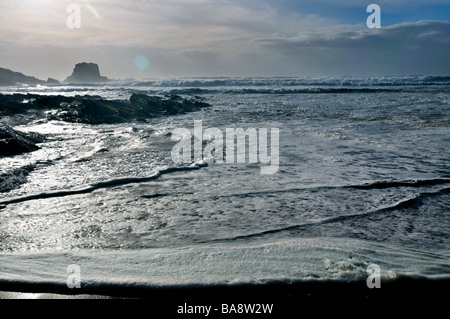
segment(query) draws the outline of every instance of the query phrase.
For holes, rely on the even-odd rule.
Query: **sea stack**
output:
[[[75,83],[90,83],[107,82],[110,80],[106,77],[102,76],[101,77],[98,65],[94,63],[88,63],[85,62],[76,64],[72,75],[67,78],[64,82]]]
[[[53,78],[51,78],[49,77],[46,82],[48,83],[46,84],[59,84],[59,81]]]

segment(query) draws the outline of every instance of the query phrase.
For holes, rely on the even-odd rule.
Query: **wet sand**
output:
[[[450,278],[440,279],[410,278],[406,277],[388,281],[382,281],[380,288],[368,288],[366,282],[318,281],[306,281],[293,283],[275,282],[270,284],[197,286],[163,287],[124,287],[103,285],[95,287],[72,289],[60,285],[42,284],[0,283],[0,299],[7,299],[91,299],[102,300],[121,299],[150,300],[155,303],[167,304],[168,303],[177,304],[190,301],[216,304],[225,303],[267,303],[282,304],[284,308],[298,304],[317,303],[329,304],[336,303],[372,304],[373,302],[394,303],[408,302],[410,304],[415,301],[426,302],[437,304],[444,302],[448,296],[447,290],[450,286]]]

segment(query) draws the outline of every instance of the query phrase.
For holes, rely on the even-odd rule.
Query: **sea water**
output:
[[[330,280],[356,281],[368,278],[367,265],[377,264],[384,278],[403,276],[441,278],[450,276],[450,89],[449,77],[416,76],[411,77],[343,78],[192,78],[138,81],[82,86],[70,85],[2,88],[0,94],[25,93],[72,96],[88,94],[110,99],[126,100],[134,93],[157,95],[173,94],[198,96],[213,106],[194,113],[154,118],[146,122],[98,125],[51,121],[33,114],[1,119],[19,131],[43,133],[47,138],[38,151],[0,159],[0,282],[66,284],[68,265],[79,265],[83,287],[107,284],[145,287],[195,284],[260,283],[275,281]],[[225,132],[226,128],[279,128],[279,167],[275,174],[261,175],[260,163],[211,163],[184,170],[166,170],[177,166],[170,155],[175,143],[170,137],[177,128],[194,129],[194,121],[202,120],[203,129],[216,128]]]

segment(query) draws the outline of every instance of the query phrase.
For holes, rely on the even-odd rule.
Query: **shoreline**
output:
[[[343,281],[317,280],[299,281],[290,283],[286,282],[275,282],[258,284],[210,285],[171,286],[165,287],[145,287],[110,285],[106,284],[70,289],[65,285],[47,283],[28,283],[6,282],[0,283],[0,299],[141,299],[164,300],[169,299],[173,300],[187,298],[212,302],[216,299],[221,298],[235,302],[255,299],[274,300],[296,299],[301,300],[331,302],[350,298],[356,302],[388,301],[393,299],[416,300],[424,301],[426,299],[436,302],[446,297],[445,293],[450,285],[450,277],[434,279],[426,278],[400,277],[396,279],[388,280],[382,279],[380,288],[368,288],[365,281],[355,281],[347,282]]]
[[[450,278],[442,279],[424,279],[403,278],[381,283],[380,289],[369,289],[365,282],[329,282],[314,281],[288,284],[278,283],[250,285],[196,287],[144,288],[139,289],[112,287],[100,287],[93,289],[82,289],[70,290],[61,286],[59,291],[46,292],[45,287],[40,287],[42,291],[37,291],[39,287],[27,290],[25,285],[15,287],[19,292],[5,291],[5,287],[14,290],[14,287],[0,284],[0,306],[8,308],[26,316],[38,314],[61,316],[60,308],[76,312],[88,310],[89,314],[114,317],[135,315],[159,318],[204,318],[250,317],[265,318],[300,318],[311,315],[330,315],[334,317],[338,314],[364,316],[370,314],[386,314],[396,310],[405,315],[416,315],[419,309],[431,313],[442,314],[446,307],[448,299],[447,289],[450,285]],[[270,313],[260,312],[240,313],[244,307],[271,308]],[[22,307],[23,302],[31,302],[30,307]],[[208,309],[207,315],[204,309]]]

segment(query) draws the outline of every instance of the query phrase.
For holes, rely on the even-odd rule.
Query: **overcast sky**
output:
[[[111,78],[145,78],[191,76],[285,76],[396,75],[429,74],[450,75],[450,0],[396,0],[388,1],[334,0],[102,0],[0,0],[0,66],[44,79],[51,77],[61,80],[70,75],[76,62],[98,62],[102,74]],[[381,29],[369,29],[366,25],[367,7],[371,2],[381,6]],[[69,29],[65,23],[70,14],[65,10],[73,2],[81,7],[81,29]],[[134,63],[139,55],[141,63]]]

